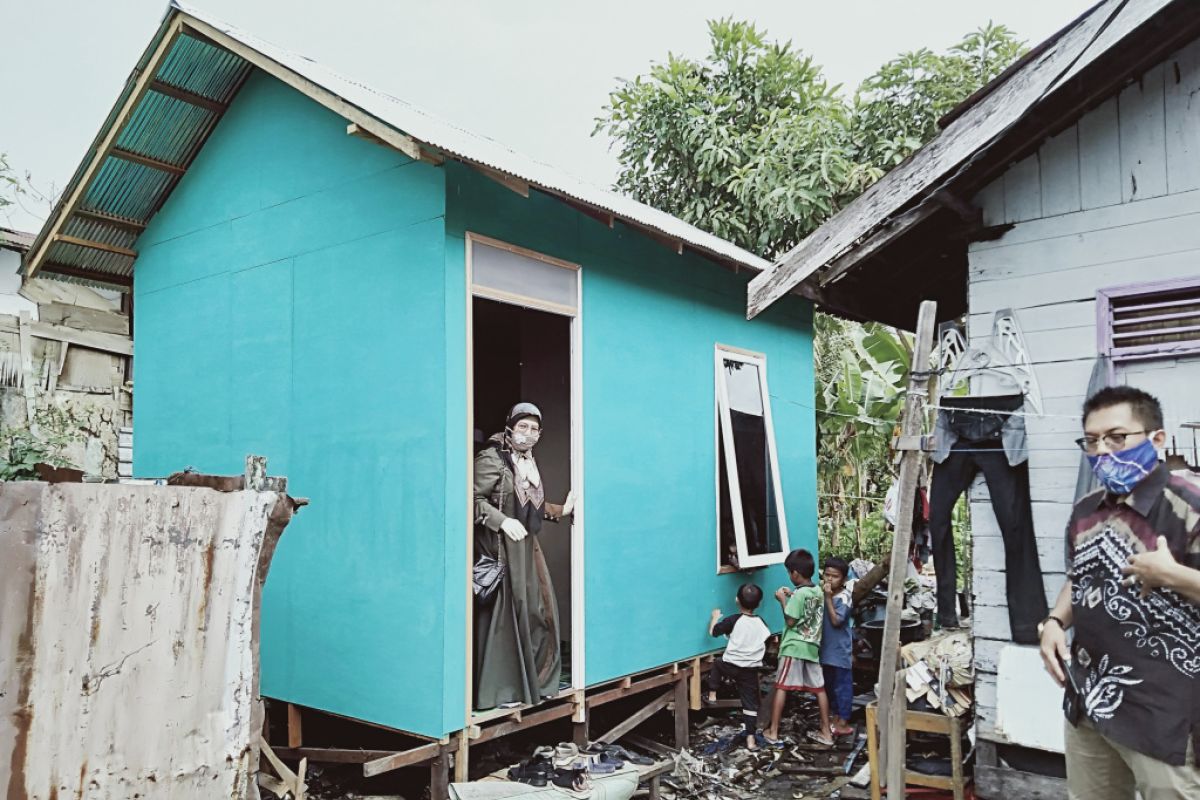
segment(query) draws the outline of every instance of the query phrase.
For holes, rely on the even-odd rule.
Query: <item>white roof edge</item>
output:
[[[172,0],[171,7],[216,29],[288,70],[299,75],[358,108],[399,132],[457,159],[482,165],[517,178],[549,193],[561,195],[612,214],[616,219],[655,231],[705,254],[718,257],[758,272],[771,268],[770,262],[726,240],[704,231],[665,212],[580,179],[562,170],[524,155],[494,140],[468,131],[402,100],[345,77],[313,60],[268,42],[228,24],[178,0]]]

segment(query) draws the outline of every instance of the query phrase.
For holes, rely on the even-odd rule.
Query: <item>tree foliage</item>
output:
[[[988,23],[941,54],[925,48],[900,55],[880,67],[849,98],[826,80],[820,67],[788,43],[773,42],[752,23],[723,19],[709,22],[710,52],[700,60],[672,54],[643,76],[620,81],[597,120],[596,132],[611,135],[620,167],[617,189],[769,259],[779,257],[871,184],[936,134],[938,120],[1003,70],[1024,51],[1024,45],[1005,26]],[[912,358],[909,339],[882,325],[857,325],[818,313],[815,333],[818,433],[818,472],[823,550],[874,558],[884,536],[880,499],[890,482],[889,442],[901,408],[901,389]]]

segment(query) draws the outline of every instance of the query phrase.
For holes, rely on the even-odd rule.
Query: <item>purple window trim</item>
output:
[[[1110,383],[1115,379],[1115,366],[1118,362],[1174,357],[1200,352],[1200,342],[1194,343],[1173,342],[1156,345],[1146,345],[1124,348],[1113,348],[1112,301],[1125,298],[1191,289],[1200,289],[1200,275],[1186,278],[1129,284],[1097,290],[1096,320],[1097,352],[1109,359]]]

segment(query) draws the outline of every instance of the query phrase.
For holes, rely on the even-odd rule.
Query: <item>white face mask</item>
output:
[[[514,449],[522,453],[527,452],[535,446],[540,438],[540,433],[528,433],[513,431],[509,437]]]

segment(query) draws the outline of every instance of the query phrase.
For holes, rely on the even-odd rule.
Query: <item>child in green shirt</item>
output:
[[[784,562],[795,590],[780,588],[775,595],[783,610],[786,626],[781,639],[779,651],[779,665],[772,700],[771,722],[764,734],[768,744],[778,745],[780,720],[786,703],[786,692],[791,691],[811,692],[816,695],[820,713],[820,731],[810,731],[808,737],[814,741],[828,746],[834,743],[830,727],[829,708],[820,661],[820,646],[824,607],[824,596],[822,590],[811,582],[816,566],[810,551],[799,549],[789,553]]]

